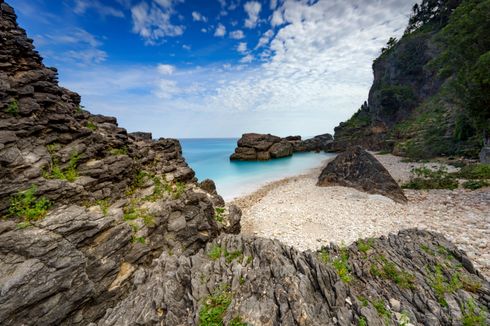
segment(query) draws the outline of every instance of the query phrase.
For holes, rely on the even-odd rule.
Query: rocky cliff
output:
[[[235,206],[225,206],[212,181],[197,182],[182,156],[179,141],[168,139],[152,140],[148,133],[129,134],[118,126],[114,118],[92,115],[79,107],[79,95],[57,86],[55,69],[45,67],[23,30],[18,27],[13,9],[0,0],[0,214],[0,325],[345,325],[422,324],[433,325],[489,323],[485,310],[490,306],[490,285],[473,266],[464,253],[439,235],[415,230],[408,230],[386,238],[359,241],[347,248],[333,245],[318,252],[299,252],[276,241],[225,233],[240,233],[240,212]]]
[[[236,160],[253,161],[257,160],[261,161],[291,156],[295,152],[319,151],[326,150],[333,140],[333,137],[329,134],[319,135],[309,139],[302,140],[301,136],[290,136],[283,138],[269,134],[245,133],[237,142],[237,146],[234,153],[230,156],[230,160]]]
[[[435,1],[425,0],[419,5],[415,5],[406,32],[400,40],[390,39],[387,46],[373,64],[374,79],[368,99],[352,117],[335,128],[335,142],[333,149],[342,150],[352,145],[361,145],[367,149],[391,151],[396,154],[418,158],[423,158],[444,155],[461,155],[476,157],[483,145],[483,135],[490,127],[490,86],[488,78],[490,63],[489,59],[490,43],[487,36],[490,32],[490,2],[486,0],[455,0]]]

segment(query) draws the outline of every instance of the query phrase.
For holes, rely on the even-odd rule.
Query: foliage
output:
[[[484,180],[470,180],[463,183],[463,187],[466,189],[474,190],[489,186],[490,186],[490,183]]]
[[[17,100],[14,99],[14,100],[10,102],[6,110],[7,113],[13,115],[13,116],[17,116],[19,113],[19,108]]]
[[[442,267],[439,265],[435,265],[433,274],[430,277],[430,284],[438,301],[441,306],[446,307],[448,306],[445,297],[446,294],[455,292],[463,286],[459,278],[459,273],[452,274],[449,279],[445,277],[442,271]]]
[[[131,239],[132,244],[133,243],[136,243],[145,244],[146,242],[145,236],[144,238],[143,236],[137,237],[133,235]]]
[[[374,309],[375,308],[378,313],[378,315],[384,318],[386,322],[386,324],[389,324],[389,322],[391,319],[391,313],[386,306],[385,301],[382,299],[378,299],[373,302]]]
[[[374,243],[374,239],[370,238],[366,239],[368,240],[359,239],[357,242],[357,247],[359,251],[365,254],[371,249]]]
[[[12,196],[10,200],[10,206],[8,210],[9,217],[10,216],[22,219],[26,223],[43,218],[46,214],[51,205],[48,199],[44,196],[39,198],[36,197],[37,188],[34,184],[28,189],[18,193]]]
[[[224,325],[223,318],[232,300],[232,295],[230,291],[228,285],[222,285],[213,293],[204,299],[204,303],[199,312],[199,325],[204,326],[220,326]]]
[[[398,85],[385,85],[379,90],[380,102],[382,110],[387,116],[392,116],[398,111],[402,108],[410,108],[414,107],[416,103],[416,99],[412,89],[410,86]]]
[[[217,245],[213,245],[210,250],[208,254],[208,257],[213,260],[216,260],[223,256],[224,258],[225,256],[225,262],[230,263],[234,260],[243,256],[243,254],[240,250],[230,252],[225,248],[223,248]]]
[[[228,325],[231,326],[247,326],[248,324],[242,321],[241,317],[240,316],[236,316],[238,317],[233,318]]]
[[[434,25],[435,29],[440,28],[446,24],[452,12],[459,4],[462,0],[422,0],[421,4],[417,3],[412,7],[412,13],[410,17],[408,26],[405,31],[405,34],[413,33],[427,25]]]
[[[405,271],[399,269],[396,264],[390,261],[384,256],[380,256],[376,259],[381,265],[381,269],[378,268],[374,262],[371,266],[370,271],[373,276],[380,277],[391,280],[401,288],[408,288],[412,289],[415,288],[415,276]]]
[[[362,317],[359,317],[358,324],[358,326],[367,326],[368,324],[366,318],[364,316],[360,316]]]
[[[455,177],[456,176],[460,178],[469,180],[480,179],[490,179],[490,164],[471,164],[473,165],[468,165],[462,168],[461,168],[459,172],[455,173]]]
[[[58,159],[54,155],[53,151],[55,147],[53,146],[47,149],[51,154],[51,162],[47,171],[43,171],[43,177],[47,179],[55,179],[66,180],[70,182],[74,182],[78,178],[78,174],[77,169],[79,160],[81,159],[81,155],[75,151],[71,154],[68,165],[64,170],[60,167]]]
[[[323,263],[328,264],[330,261],[330,255],[326,248],[322,248],[318,253],[319,257],[322,261]]]
[[[97,130],[97,126],[91,121],[88,121],[86,125],[87,128],[93,131]]]
[[[223,214],[225,210],[225,208],[221,207],[216,207],[215,210],[214,219],[218,222],[222,223],[223,221]]]
[[[146,211],[148,210],[138,207],[137,208],[136,202],[132,201],[131,203],[123,208],[123,218],[125,221],[129,221],[138,219],[142,219],[147,225],[147,221],[153,221],[153,216]],[[150,224],[154,224],[154,222],[152,223],[148,223]]]
[[[392,37],[391,36],[387,43],[386,47],[385,47],[381,49],[381,53],[384,54],[388,52],[392,49],[394,48],[398,41],[396,38]]]
[[[340,278],[344,283],[348,283],[352,281],[352,277],[350,273],[350,267],[348,264],[349,255],[348,250],[345,246],[341,246],[339,250],[339,255],[330,261],[332,265],[336,270]]]
[[[414,189],[418,190],[423,189],[448,189],[453,190],[459,187],[458,181],[451,176],[447,171],[446,167],[441,165],[438,169],[434,171],[424,166],[417,168],[412,169],[412,176],[409,182],[402,185],[402,188],[409,189]]]
[[[463,305],[462,310],[463,314],[462,323],[463,326],[477,326],[481,325],[482,326],[486,325],[486,312],[484,308],[478,307],[475,303],[473,299],[468,299]]]
[[[369,304],[369,302],[367,298],[363,296],[361,296],[361,295],[357,297],[358,299],[361,303],[363,307],[367,307]]]

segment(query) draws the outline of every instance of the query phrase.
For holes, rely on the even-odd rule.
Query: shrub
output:
[[[339,250],[340,250],[339,256],[335,258],[331,261],[332,265],[336,270],[340,278],[344,283],[348,283],[352,281],[352,277],[350,273],[350,267],[348,264],[349,255],[348,250],[345,246],[341,246]]]
[[[96,203],[100,208],[104,216],[106,216],[108,214],[108,210],[110,206],[110,204],[109,199],[104,199],[102,200],[98,200]]]
[[[474,190],[489,186],[490,185],[487,181],[483,180],[469,180],[463,183],[463,187],[466,189]]]
[[[223,221],[223,214],[225,210],[225,208],[221,207],[217,207],[216,206],[215,211],[214,219],[218,222],[222,223]]]
[[[482,179],[490,179],[490,164],[471,164],[473,165],[468,165],[461,168],[462,169],[458,172],[454,173],[455,176],[460,178],[469,180]]]
[[[128,153],[128,148],[124,146],[125,147],[117,148],[113,148],[109,150],[110,154],[116,156],[123,155],[127,155]]]
[[[391,323],[388,322],[391,320],[391,313],[387,308],[384,300],[382,299],[378,299],[373,302],[374,309],[375,308],[378,313],[379,316],[384,318],[387,325]]]
[[[366,241],[362,239],[359,239],[357,243],[357,247],[359,251],[365,254],[367,253],[367,251],[371,249],[373,244],[374,244],[374,239],[370,238],[366,240]]]
[[[434,266],[434,273],[430,277],[430,284],[438,301],[441,306],[446,307],[448,306],[447,302],[445,299],[445,295],[448,293],[453,293],[459,289],[463,286],[459,278],[459,274],[457,273],[453,275],[448,279],[445,277],[442,271],[442,267],[439,265]]]
[[[475,303],[473,299],[468,299],[463,305],[462,310],[463,314],[462,323],[463,326],[479,326],[479,325],[483,326],[487,325],[486,322],[487,318],[486,317],[486,311],[482,308],[478,307]]]
[[[87,128],[93,131],[97,130],[97,126],[91,121],[88,121],[86,125]]]
[[[440,166],[438,170],[434,171],[424,166],[412,169],[412,176],[409,182],[402,185],[402,188],[407,189],[414,189],[418,190],[425,189],[448,189],[453,190],[459,187],[458,181],[451,175],[447,172],[447,168],[444,166]]]
[[[208,254],[208,257],[213,260],[218,260],[221,256],[225,257],[225,259],[226,263],[230,263],[234,260],[243,256],[243,252],[238,250],[230,252],[225,248],[223,248],[217,245],[213,245],[211,249]]]
[[[81,158],[81,156],[79,153],[75,152],[72,153],[69,160],[68,165],[64,170],[59,166],[59,162],[57,158],[53,156],[53,152],[55,149],[55,145],[51,145],[51,147],[48,147],[48,152],[50,152],[52,156],[50,166],[48,171],[43,171],[43,177],[47,179],[55,179],[66,180],[70,182],[74,182],[78,178],[78,174],[77,170],[78,162]]]
[[[33,185],[28,189],[18,193],[12,196],[10,202],[10,206],[8,210],[9,215],[13,217],[19,218],[28,223],[31,221],[36,220],[43,218],[46,214],[51,205],[48,199],[44,197],[36,198],[37,187]]]

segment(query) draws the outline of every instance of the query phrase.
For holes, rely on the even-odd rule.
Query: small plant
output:
[[[212,260],[216,260],[223,256],[225,259],[226,263],[230,263],[234,260],[243,256],[243,254],[240,250],[230,252],[225,248],[223,248],[217,245],[213,245],[209,253],[208,252],[208,257],[212,259]]]
[[[175,188],[173,192],[173,195],[174,199],[179,199],[185,191],[186,186],[185,183],[181,182],[176,182],[174,186],[175,186]]]
[[[10,102],[6,110],[7,113],[13,115],[13,116],[17,116],[19,113],[19,108],[17,100],[14,99],[14,100]]]
[[[484,180],[468,180],[463,183],[463,186],[465,189],[474,190],[489,186],[490,186],[490,183]]]
[[[237,316],[232,319],[228,325],[231,326],[247,326],[248,324],[242,321],[241,317],[239,316]]]
[[[85,108],[83,105],[79,105],[76,109],[77,114],[78,113],[82,113]]]
[[[341,280],[345,283],[349,283],[352,279],[352,277],[350,273],[350,267],[348,264],[349,255],[348,250],[345,246],[341,246],[343,247],[340,247],[340,251],[339,256],[333,259],[332,261],[332,265],[336,270]]]
[[[387,325],[389,323],[391,319],[391,313],[386,306],[385,301],[382,299],[378,299],[373,302],[374,309],[375,308],[378,313],[379,316],[384,318]]]
[[[89,120],[86,125],[87,128],[93,131],[97,130],[97,126],[91,121]]]
[[[239,281],[240,285],[243,285],[245,282],[246,281],[244,277],[242,276],[240,276]]]
[[[321,259],[323,263],[327,264],[330,263],[330,255],[326,248],[322,248],[319,252],[318,254],[320,259]]]
[[[225,208],[221,207],[216,207],[215,210],[214,219],[218,222],[222,223],[223,221],[223,214],[225,210]]]
[[[357,245],[358,250],[363,253],[365,254],[371,249],[373,244],[374,244],[374,239],[370,238],[366,240],[366,241],[362,239],[358,240]]]
[[[411,324],[410,318],[407,312],[408,311],[402,311],[400,315],[400,317],[398,321],[400,326],[409,326],[407,325]]]
[[[396,265],[396,264],[390,261],[384,256],[380,256],[375,260],[382,265],[380,270],[375,263],[372,263],[370,267],[370,272],[373,276],[391,280],[401,288],[408,288],[412,289],[415,288],[415,276],[407,272],[400,270]]]
[[[442,271],[442,268],[439,264],[434,267],[434,273],[430,277],[430,284],[438,301],[441,306],[446,307],[448,306],[445,296],[448,293],[452,293],[462,287],[462,284],[459,279],[458,274],[453,274],[449,280],[447,280]]]
[[[208,254],[208,257],[212,259],[212,260],[216,260],[220,258],[222,256],[223,250],[224,249],[219,246],[215,245],[214,244]]]
[[[424,189],[448,189],[453,190],[459,187],[458,181],[451,175],[447,172],[447,168],[444,166],[440,166],[438,170],[434,171],[424,166],[412,169],[412,176],[409,182],[402,185],[402,188],[419,190]]]
[[[109,152],[110,154],[115,156],[126,155],[128,154],[128,148],[124,146],[125,147],[117,148],[113,148],[109,150]]]
[[[144,220],[146,226],[146,221],[153,221],[152,223],[154,223],[153,219],[153,216],[147,213],[146,209],[141,208],[137,207],[135,202],[131,202],[129,205],[123,208],[123,219],[126,221],[130,221],[138,219],[142,219]]]
[[[358,322],[358,326],[367,326],[368,324],[366,318],[364,316],[360,316]]]
[[[361,303],[363,307],[367,307],[369,304],[369,300],[365,297],[361,295],[356,298],[361,302]]]
[[[231,303],[232,295],[227,284],[220,286],[215,292],[204,299],[204,303],[201,308],[199,312],[199,325],[208,326],[213,326],[224,325],[223,318],[228,308]]]
[[[483,326],[487,325],[486,322],[487,318],[486,317],[486,311],[482,308],[478,307],[475,303],[473,299],[468,299],[463,305],[462,310],[463,316],[461,321],[463,326]]]
[[[101,200],[97,200],[96,203],[100,208],[104,216],[107,216],[110,205],[109,199],[105,199]]]
[[[463,287],[466,291],[475,293],[479,291],[481,289],[482,285],[478,279],[479,278],[475,278],[471,275],[461,275],[460,274],[459,279],[461,282]]]
[[[10,200],[10,206],[8,210],[9,216],[22,219],[26,223],[43,218],[46,214],[51,205],[48,199],[44,196],[39,198],[36,197],[37,188],[34,184],[28,189],[18,193],[12,196]]]
[[[81,158],[81,155],[76,152],[72,153],[69,160],[68,165],[64,170],[60,167],[58,159],[55,157],[53,157],[53,151],[57,148],[54,144],[47,148],[52,156],[50,165],[49,170],[45,170],[42,174],[44,178],[49,179],[55,179],[66,180],[70,182],[74,182],[78,178],[78,174],[77,170],[78,162]]]
[[[142,237],[137,237],[133,235],[131,241],[132,243],[136,243],[145,244],[146,242],[146,241],[145,237],[141,236]]]

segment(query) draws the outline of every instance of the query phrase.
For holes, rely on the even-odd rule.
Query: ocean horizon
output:
[[[322,152],[320,153],[309,152],[303,153],[295,153],[290,157],[283,158],[266,161],[230,161],[229,156],[233,153],[237,143],[238,138],[179,138],[182,146],[183,156],[190,167],[194,170],[199,181],[206,179],[211,179],[215,182],[219,194],[226,200],[230,200],[253,192],[268,183],[307,172],[309,170],[321,166],[325,160],[335,156],[335,154]]]

